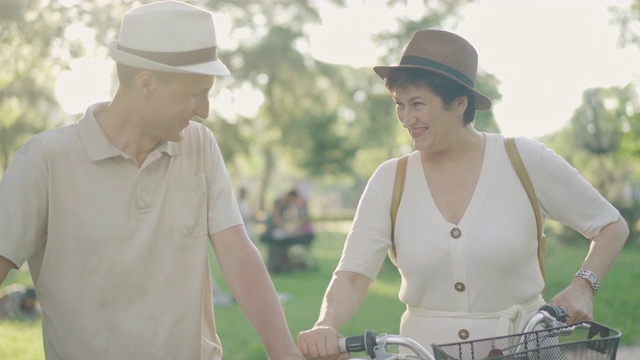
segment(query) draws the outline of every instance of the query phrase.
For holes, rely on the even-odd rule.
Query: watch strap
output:
[[[592,272],[588,270],[581,270],[576,273],[575,277],[579,277],[585,279],[590,285],[592,289],[594,295],[598,292],[599,288],[599,282],[596,275]]]

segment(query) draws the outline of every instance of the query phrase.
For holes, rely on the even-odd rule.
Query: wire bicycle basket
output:
[[[462,342],[438,345],[433,345],[435,360],[515,359],[540,360],[558,359],[567,360],[614,360],[616,355],[621,333],[598,323],[586,321],[576,324],[505,336]]]

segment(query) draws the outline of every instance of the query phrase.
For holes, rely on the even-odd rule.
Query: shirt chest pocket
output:
[[[205,178],[203,174],[193,177],[172,180],[169,185],[169,204],[171,208],[171,214],[174,225],[174,230],[185,237],[194,237],[207,235],[207,195]]]

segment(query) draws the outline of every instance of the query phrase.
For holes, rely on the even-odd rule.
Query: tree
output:
[[[64,25],[67,20],[64,15],[58,16],[67,10],[56,2],[50,6],[45,6],[39,1],[29,1],[12,0],[0,2],[0,45],[3,49],[0,55],[2,66],[0,73],[0,175],[6,168],[13,153],[31,134],[43,130],[60,119],[61,115],[51,110],[55,108],[56,102],[53,96],[53,85],[56,73],[61,69],[61,55],[54,52],[56,44],[64,43]]]
[[[574,140],[578,146],[596,155],[604,155],[614,153],[618,151],[623,132],[622,125],[622,120],[626,112],[625,105],[628,98],[625,89],[617,88],[606,89],[596,88],[583,91],[583,102],[579,108],[575,111],[571,119],[572,128],[574,133]]]
[[[624,90],[628,95],[626,98],[624,113],[626,113],[625,133],[622,146],[623,152],[627,155],[640,155],[640,101],[638,98],[638,84],[632,84],[630,78],[630,84]],[[625,47],[632,46],[640,48],[640,0],[635,0],[629,4],[629,8],[613,7],[610,10],[613,16],[613,22],[618,24],[620,31],[619,43],[621,47]]]
[[[499,81],[493,74],[485,73],[480,73],[477,80],[476,89],[481,93],[492,99],[492,106],[499,102],[502,96],[498,90],[499,85]],[[475,126],[477,130],[492,133],[501,133],[500,128],[495,119],[494,113],[491,111],[480,111],[476,113]]]
[[[640,0],[636,0],[630,4],[628,8],[616,7],[611,7],[610,11],[613,17],[613,22],[618,24],[620,31],[620,46],[633,46],[640,47],[640,34],[638,31],[638,24],[640,24]]]
[[[258,134],[250,144],[259,147],[263,158],[261,171],[260,207],[264,209],[267,190],[270,188],[272,177],[285,156],[300,166],[300,157],[296,158],[296,153],[312,150],[308,144],[312,143],[306,130],[307,117],[314,113],[313,101],[324,102],[322,97],[310,99],[308,94],[312,94],[319,81],[314,75],[313,60],[296,49],[296,44],[304,38],[303,30],[304,20],[312,20],[318,16],[313,9],[304,1],[293,2],[287,1],[262,2],[245,1],[247,2],[222,4],[218,10],[231,15],[234,23],[230,36],[238,40],[237,48],[228,49],[229,57],[227,61],[233,69],[234,78],[225,84],[231,88],[249,84],[259,89],[264,95],[265,100],[251,124],[254,134]],[[215,121],[233,121],[222,118]],[[246,38],[247,30],[253,35]]]
[[[623,131],[623,125],[627,96],[624,89],[615,87],[606,89],[600,88],[588,89],[583,92],[583,102],[576,110],[571,119],[572,142],[575,147],[585,152],[591,160],[589,165],[595,166],[591,181],[602,194],[612,200],[614,196],[613,190],[609,191],[609,187],[619,183],[624,179],[615,179],[615,168],[606,169],[616,165],[614,159],[620,147]]]
[[[70,117],[61,111],[54,94],[54,86],[58,75],[64,70],[68,69],[70,62],[86,54],[105,56],[104,46],[95,47],[95,43],[103,45],[115,37],[121,16],[129,6],[107,0],[83,1],[66,1],[6,0],[0,2],[0,45],[3,49],[0,55],[0,60],[3,65],[0,71],[0,175],[7,166],[14,152],[26,139],[34,134],[69,121]],[[80,33],[89,34],[90,38],[79,36]]]
[[[606,198],[619,210],[630,226],[632,239],[637,236],[640,217],[640,160],[631,150],[623,150],[628,147],[635,148],[637,130],[632,131],[632,124],[637,115],[632,109],[637,108],[637,96],[632,86],[622,87],[586,89],[583,94],[583,102],[575,111],[570,122],[570,126],[554,136],[547,144],[551,146],[576,168],[580,169],[581,174]],[[575,232],[564,229],[559,235],[566,239],[576,238]],[[624,145],[629,141],[634,144],[629,146]]]

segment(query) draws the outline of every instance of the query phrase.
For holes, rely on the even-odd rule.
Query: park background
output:
[[[638,86],[640,37],[640,0],[599,1],[399,0],[374,1],[340,0],[204,1],[189,2],[213,10],[220,42],[220,59],[232,69],[233,77],[218,79],[211,94],[212,106],[210,117],[202,120],[216,134],[235,188],[245,187],[258,219],[278,195],[302,183],[308,191],[310,212],[319,235],[310,250],[318,270],[273,276],[278,291],[291,295],[284,305],[293,335],[313,325],[326,286],[339,257],[349,223],[368,178],[382,161],[412,151],[410,139],[396,122],[392,100],[370,67],[375,64],[395,64],[415,29],[431,27],[455,30],[477,46],[480,65],[477,88],[495,101],[493,111],[477,113],[476,127],[483,131],[535,137],[567,159],[588,180],[619,209],[631,227],[631,238],[596,298],[596,320],[624,331],[624,344],[640,343],[639,277],[640,159],[640,124]],[[28,137],[47,129],[75,122],[90,102],[108,99],[115,89],[113,63],[109,60],[106,45],[117,37],[121,15],[128,9],[150,1],[64,0],[2,0],[0,8],[0,177],[15,152]],[[388,263],[357,316],[343,332],[350,335],[371,327],[381,332],[395,332],[402,307],[397,298],[398,276]],[[550,222],[546,229],[548,240],[549,283],[547,294],[555,293],[570,279],[586,254],[588,244],[570,229]],[[222,340],[230,359],[260,359],[260,343],[237,307],[223,307],[215,311]],[[2,323],[0,327],[0,358],[42,359],[40,324]],[[27,267],[13,273],[1,286],[14,282],[31,283]]]

